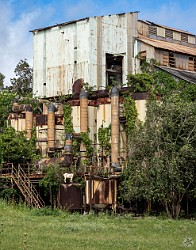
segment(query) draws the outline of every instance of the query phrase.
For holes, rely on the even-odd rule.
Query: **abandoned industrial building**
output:
[[[41,160],[36,163],[37,168],[36,172],[27,175],[21,166],[13,171],[14,175],[13,180],[18,186],[29,205],[42,207],[44,203],[33,185],[43,177],[42,169],[47,165],[57,162],[66,168],[65,184],[61,184],[58,196],[58,206],[67,209],[79,209],[84,205],[94,206],[98,208],[103,208],[109,205],[115,210],[117,203],[117,193],[118,179],[126,165],[127,151],[127,139],[125,130],[126,120],[123,103],[123,96],[127,89],[127,75],[141,72],[141,62],[153,59],[158,63],[157,68],[167,72],[175,77],[196,84],[196,36],[187,32],[157,24],[149,21],[138,20],[138,11],[120,14],[85,18],[56,25],[32,30],[34,47],[33,84],[33,93],[42,105],[42,114],[34,114],[30,105],[14,103],[9,118],[12,127],[17,131],[26,131],[27,139],[31,138],[33,127],[36,127],[36,145],[41,155]],[[145,121],[147,93],[133,93],[132,97],[135,101],[139,121]],[[109,153],[101,146],[98,136],[99,128],[107,128],[111,125],[111,149]],[[87,146],[80,141],[78,154],[73,154],[73,139],[81,138],[82,133],[87,134],[92,142],[93,151],[90,158],[87,154]],[[70,104],[73,128],[71,133],[66,133],[64,110],[65,104]],[[83,199],[78,183],[67,182],[67,177],[72,179],[77,173],[77,168],[85,182],[85,194]],[[20,181],[18,175],[18,170],[21,174]],[[107,178],[102,174],[108,172]]]

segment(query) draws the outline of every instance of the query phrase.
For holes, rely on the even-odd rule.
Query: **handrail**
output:
[[[19,164],[17,170],[12,164],[12,177],[14,181],[27,201],[28,205],[33,206],[33,205],[39,208],[44,207],[45,205],[45,204],[41,197],[34,186],[31,182],[27,175],[21,166]]]

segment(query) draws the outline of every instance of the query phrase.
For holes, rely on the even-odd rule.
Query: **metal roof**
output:
[[[74,23],[86,20],[90,20],[88,19],[92,18],[94,17],[86,17],[84,18],[79,19],[66,22],[58,24],[56,24],[54,25],[41,28],[38,28],[30,31],[30,32],[34,32],[41,31],[49,29],[56,27],[63,26]],[[133,13],[137,13],[140,11],[135,11],[131,12],[123,13],[116,14],[104,15],[106,16],[119,15],[123,15]],[[93,18],[99,17],[97,16],[93,16],[95,17]]]
[[[189,55],[196,56],[196,48],[192,47],[190,47],[179,44],[169,42],[160,40],[157,40],[140,35],[139,35],[137,39],[156,48],[164,49],[167,50],[175,52],[177,52]]]
[[[196,72],[191,71],[181,70],[177,69],[164,66],[156,66],[156,67],[169,73],[178,78],[186,81],[192,83],[196,83]]]
[[[174,31],[179,32],[186,34],[195,36],[195,35],[187,31],[174,28],[159,24],[146,20],[147,21],[143,20],[137,20],[139,21],[148,24],[146,25],[151,25],[155,26],[160,27]]]

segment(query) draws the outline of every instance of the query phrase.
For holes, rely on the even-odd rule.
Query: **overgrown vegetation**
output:
[[[137,112],[135,104],[135,102],[130,95],[126,95],[125,97],[124,95],[124,106],[125,110],[126,124],[126,129],[125,127],[127,135],[129,137],[130,137],[132,133],[132,132],[134,129],[136,124]]]
[[[107,127],[103,127],[103,124],[100,128],[99,126],[98,133],[98,138],[100,145],[105,153],[106,156],[110,154],[111,146],[111,124]]]
[[[31,93],[32,93],[33,75],[33,70],[28,63],[26,59],[22,60],[19,60],[21,61],[17,64],[15,69],[14,72],[16,75],[16,77],[12,78],[11,81],[11,90],[15,93],[16,93],[20,96],[25,96]]]
[[[142,201],[151,202],[163,205],[169,217],[174,218],[178,218],[181,210],[182,201],[186,198],[193,199],[196,195],[195,191],[196,179],[196,172],[195,168],[196,162],[196,104],[195,99],[196,89],[196,85],[182,81],[178,81],[166,73],[160,71],[156,71],[151,69],[148,73],[144,73],[133,76],[129,76],[128,80],[133,92],[142,91],[149,91],[152,97],[159,92],[161,95],[161,101],[157,101],[154,97],[149,99],[147,107],[146,121],[142,124],[138,124],[129,131],[130,141],[128,155],[128,167],[124,174],[124,180],[121,184],[121,195],[128,203],[135,200]],[[132,120],[132,116],[127,117],[128,122]]]
[[[86,147],[86,151],[87,157],[92,157],[93,149],[92,144],[92,140],[90,140],[88,133],[82,132],[81,133],[81,141]]]
[[[33,137],[29,140],[26,139],[24,132],[17,131],[16,132],[14,128],[10,127],[6,127],[0,135],[0,159],[1,163],[4,162],[10,162],[15,164],[22,163],[27,163],[31,162],[39,157],[36,152],[35,139],[35,137]]]
[[[63,110],[64,124],[65,133],[68,134],[74,133],[73,132],[73,128],[72,113],[72,109],[70,105],[71,104],[66,103],[64,106]]]
[[[52,207],[55,207],[56,205],[56,200],[57,194],[59,190],[60,185],[62,182],[63,177],[62,172],[58,165],[49,165],[45,170],[46,174],[44,178],[39,182],[40,186],[44,188],[45,194],[47,197],[49,194],[50,198],[50,202]]]

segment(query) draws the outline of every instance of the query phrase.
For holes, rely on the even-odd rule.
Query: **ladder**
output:
[[[28,206],[40,208],[45,206],[45,204],[41,197],[34,186],[31,182],[29,178],[24,171],[20,165],[16,168],[12,165],[12,173],[11,175],[13,180],[23,195],[26,201]]]

